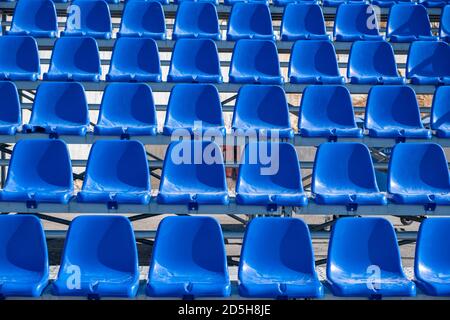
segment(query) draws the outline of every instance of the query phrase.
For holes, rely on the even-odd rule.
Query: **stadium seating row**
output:
[[[342,205],[354,210],[360,205],[386,205],[390,201],[400,204],[424,205],[432,210],[438,205],[450,205],[450,179],[447,161],[443,150],[439,145],[431,143],[400,143],[393,148],[387,178],[387,193],[380,192],[369,150],[365,145],[358,143],[323,143],[317,149],[312,178],[312,197],[318,205]],[[148,204],[152,199],[148,163],[143,145],[139,141],[119,140],[103,140],[93,144],[88,161],[82,188],[76,197],[78,202],[106,204],[109,208],[116,208],[121,204]],[[222,154],[218,145],[213,142],[184,140],[177,142],[172,142],[166,152],[158,194],[155,200],[160,204],[184,205],[193,208],[203,205],[229,205],[229,197]],[[20,140],[14,148],[5,185],[0,192],[0,201],[26,203],[28,207],[35,208],[41,203],[68,203],[74,196],[72,171],[69,153],[64,141],[52,139],[42,140]],[[269,211],[276,210],[277,206],[287,206],[300,207],[308,204],[308,199],[303,189],[299,161],[296,151],[291,144],[274,142],[270,143],[261,142],[246,144],[240,165],[236,188],[236,204],[266,206]]]
[[[73,2],[72,6],[78,8],[69,11],[65,30],[60,34],[64,36],[88,36],[101,39],[112,39],[113,30],[108,4],[102,0],[79,0]],[[216,40],[222,39],[216,7],[210,2],[182,2],[178,8],[173,30],[172,39],[189,38],[208,38]],[[20,1],[15,10],[11,27],[7,34],[54,38],[58,36],[57,16],[54,4],[51,0]],[[376,15],[371,5],[362,3],[342,4],[337,10],[333,36],[336,41],[377,40],[385,39],[380,34]],[[166,40],[166,28],[163,8],[159,2],[131,1],[124,9],[122,22],[117,37],[148,37],[158,40]],[[269,7],[262,2],[245,3],[234,4],[228,23],[227,40],[252,39],[275,39]],[[437,40],[432,34],[427,11],[424,6],[413,3],[395,4],[390,10],[386,36],[392,42],[409,42],[417,40]],[[310,3],[289,4],[284,11],[281,29],[281,40],[291,41],[302,39],[329,39],[322,10],[319,5]],[[445,6],[441,15],[440,38],[448,42],[450,26],[450,6]]]
[[[400,3],[411,3],[416,1],[410,0],[350,0],[325,0],[321,1],[317,0],[273,0],[272,3],[276,6],[285,6],[292,3],[310,3],[317,4],[322,3],[324,7],[337,7],[344,3],[350,3],[369,2],[380,7],[390,7],[395,4]],[[270,0],[225,0],[221,1],[217,0],[201,0],[204,2],[212,3],[216,5],[220,4],[231,5],[242,2],[259,3],[269,4]],[[443,7],[450,1],[446,0],[419,0],[418,3],[430,8],[438,8]],[[172,2],[169,0],[150,0],[163,4],[161,5],[178,4],[191,1],[193,0],[175,0]],[[126,2],[124,3],[139,1],[143,0],[104,0],[109,3],[117,4],[121,2]],[[51,0],[55,3],[66,3],[70,0]],[[1,0],[0,2],[14,2],[19,0]]]
[[[326,284],[335,296],[359,296],[373,298],[416,295],[416,284],[426,294],[436,296],[450,296],[449,256],[446,252],[449,242],[450,218],[428,218],[421,223],[416,249],[415,268],[415,282],[409,280],[404,274],[395,232],[391,224],[383,218],[341,218],[333,225],[328,252],[327,279]],[[58,277],[52,284],[52,293],[61,296],[86,296],[91,298],[110,297],[135,297],[139,287],[139,277],[137,252],[132,225],[126,217],[111,216],[80,216],[74,219],[69,228]],[[220,225],[213,217],[165,217],[159,225],[152,254],[146,292],[149,296],[193,298],[200,297],[229,296],[231,292],[224,241]],[[324,293],[324,285],[320,282],[315,270],[314,255],[310,236],[307,225],[299,218],[253,218],[246,228],[239,266],[239,294],[244,297],[283,298],[321,298]],[[0,293],[3,297],[18,296],[40,296],[48,284],[49,270],[48,256],[44,233],[39,219],[31,215],[1,215],[0,220]]]
[[[98,47],[95,39],[88,37],[65,37],[57,40],[52,55],[49,71],[43,75],[43,80],[58,81],[100,81],[101,69]],[[162,78],[157,43],[151,38],[119,38],[115,44],[109,72],[106,76],[106,81],[115,82],[161,82]],[[280,68],[276,45],[270,40],[255,40],[243,39],[236,42],[229,71],[229,83],[283,84],[284,80]],[[219,83],[223,82],[219,58],[216,45],[211,39],[179,39],[175,45],[167,78],[167,82],[196,82]],[[291,83],[310,84],[336,84],[344,83],[345,79],[340,73],[333,45],[327,40],[299,40],[294,44],[290,60],[288,77]],[[347,77],[353,84],[405,84],[405,79],[398,72],[393,50],[390,44],[384,41],[357,41],[352,46],[348,60]],[[435,85],[450,84],[450,47],[447,43],[439,41],[415,41],[410,47],[406,69],[406,78],[414,84]],[[40,61],[36,41],[30,36],[0,36],[0,79],[15,81],[23,80],[36,81],[40,75]]]
[[[391,138],[401,141],[408,139],[428,139],[432,137],[432,131],[439,138],[450,138],[449,106],[447,102],[450,97],[450,86],[442,86],[436,90],[431,110],[430,129],[425,128],[421,120],[418,102],[413,89],[407,86],[375,86],[369,91],[364,127],[360,129],[356,124],[351,97],[347,88],[341,85],[313,85],[307,87],[303,93],[299,111],[298,131],[301,137],[321,137],[330,140],[346,137],[361,138],[365,129],[368,136],[376,138]],[[31,117],[28,123],[22,125],[21,116],[21,108],[18,92],[14,83],[6,81],[0,83],[0,93],[2,97],[0,117],[0,135],[14,135],[18,132],[29,133],[47,133],[53,138],[62,135],[75,135],[84,136],[88,132],[90,123],[88,106],[83,86],[76,82],[45,82],[38,87],[33,105]],[[124,137],[158,135],[156,111],[151,88],[145,83],[113,83],[106,87],[100,107],[100,112],[94,130],[95,135]],[[231,129],[234,135],[261,138],[267,137],[289,139],[294,137],[294,131],[291,127],[288,104],[283,89],[275,85],[244,85],[238,92]],[[220,137],[226,134],[220,99],[217,88],[211,84],[178,84],[172,89],[169,100],[162,134],[183,136],[204,135]]]

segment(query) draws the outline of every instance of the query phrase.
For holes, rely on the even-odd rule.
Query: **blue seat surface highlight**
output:
[[[135,38],[121,37],[116,40],[111,61],[109,72],[106,76],[106,81],[117,82],[161,82],[162,78],[158,48],[155,40],[148,38]]]
[[[55,43],[48,72],[44,74],[44,80],[59,81],[90,81],[97,82],[100,80],[101,70],[98,46],[96,40],[90,37],[64,37],[57,40]]]
[[[213,3],[207,2],[183,1],[179,6],[177,11],[173,33],[172,37],[174,40],[182,38],[208,38],[216,40],[221,40],[221,35],[219,25],[217,10]]]
[[[389,38],[390,42],[410,42],[418,40],[423,40],[427,41],[436,40],[436,37],[432,36],[430,22],[426,8],[421,5],[418,5],[414,3],[402,3],[391,6],[387,26],[387,30],[386,37]]]
[[[172,142],[167,150],[164,160],[161,179],[157,201],[162,204],[180,204],[193,205],[206,204],[227,205],[229,202],[223,159],[221,151],[217,144],[213,142],[184,140],[177,142]]]
[[[66,239],[58,276],[53,285],[53,294],[60,296],[118,297],[135,297],[139,284],[139,276],[137,252],[134,234],[130,221],[125,216],[108,216],[104,215],[90,216],[77,216],[70,225]],[[73,280],[74,274],[79,275],[79,282],[76,287]]]
[[[278,55],[276,46],[274,42],[270,40],[254,39],[242,39],[237,41],[234,48],[229,73],[229,82],[234,83],[250,83],[273,84],[283,84],[283,78],[280,69]]]
[[[317,4],[320,2],[317,0],[274,0],[272,1],[275,7],[276,6],[286,6],[286,7],[291,4]]]
[[[327,35],[326,30],[324,16],[321,8],[318,4],[306,2],[297,3],[291,3],[287,5],[284,11],[281,27],[281,40],[285,41],[306,40],[310,39],[323,40],[329,40],[330,37]]]
[[[0,37],[0,80],[23,81],[37,81],[40,74],[40,62],[37,43],[35,39],[29,36],[12,36]]]
[[[358,4],[367,2],[364,0],[324,0],[322,1],[323,7],[338,7],[342,4],[346,4],[348,3],[352,4],[354,3]]]
[[[240,295],[245,297],[268,298],[319,298],[323,296],[323,289],[315,270],[314,254],[308,227],[302,220],[293,218],[266,217],[262,218],[254,218],[247,226],[242,248],[238,276],[240,281],[239,288]]]
[[[400,3],[410,3],[413,1],[411,0],[371,0],[371,3],[381,8],[389,8],[396,4]]]
[[[392,201],[402,204],[425,204],[450,205],[450,179],[446,157],[443,150],[439,145],[432,143],[409,143],[407,144],[398,144],[393,148],[389,164],[388,181],[387,190]]]
[[[25,1],[17,2],[14,13],[10,30],[6,33],[9,35],[27,35],[35,37],[53,38],[58,36],[57,16],[54,2],[50,0],[35,0],[31,1]]]
[[[450,296],[450,256],[448,248],[450,241],[450,218],[427,218],[421,222],[417,238],[415,257],[414,271],[417,285],[425,294],[435,296]]]
[[[250,143],[245,146],[244,154],[239,167],[239,174],[236,186],[236,203],[246,205],[265,205],[274,209],[278,206],[303,206],[307,205],[308,201],[303,189],[299,161],[296,151],[292,144],[288,143],[284,143],[261,141],[258,143],[254,142]],[[271,160],[267,164],[267,159]]]
[[[49,272],[49,268],[47,248],[44,231],[39,219],[32,215],[1,215],[0,221],[0,295],[4,297],[18,296],[37,297],[41,295],[48,283]]]
[[[61,32],[61,36],[84,36],[102,39],[110,39],[112,36],[112,28],[110,11],[107,3],[103,0],[75,0],[69,8],[65,31]]]
[[[165,40],[166,36],[165,15],[161,4],[156,1],[127,1],[124,9],[119,32],[117,33],[117,37],[145,37],[152,38],[156,40]]]
[[[159,225],[153,249],[147,285],[147,294],[151,296],[166,297],[221,297],[230,296],[231,288],[227,267],[227,261],[222,232],[219,223],[213,217],[199,216],[193,216],[185,217],[179,216],[177,217],[167,217],[162,220]]]
[[[161,4],[162,5],[167,5],[169,4],[169,0],[125,0],[125,3],[138,2],[157,2]],[[174,0],[174,3],[177,3],[177,1],[191,1],[189,0]],[[208,0],[204,0],[206,1]]]
[[[326,204],[345,205],[349,206],[356,205],[385,205],[387,202],[385,195],[379,191],[377,184],[373,165],[369,150],[366,145],[359,143],[341,143],[324,143],[319,146],[316,153],[312,181],[312,193],[314,194],[316,203],[321,204]]]
[[[351,137],[358,138],[362,137],[362,129],[358,128],[355,121],[354,111],[349,90],[345,86],[335,85],[316,85],[309,86],[304,90],[300,106],[300,110],[298,126],[300,134],[305,137],[324,137],[328,138]]]
[[[365,118],[365,127],[369,132],[369,136],[379,138],[414,138],[427,139],[431,138],[431,131],[425,128],[422,123],[418,102],[414,90],[408,86],[375,86],[370,89],[367,102]]]
[[[211,3],[218,6],[219,2],[218,0],[174,0],[174,3],[179,5],[184,2],[198,2],[205,3],[203,2],[210,3]],[[167,0],[167,5],[169,2],[169,0]]]
[[[21,107],[18,93],[16,85],[12,82],[2,81],[0,84],[0,95],[2,98],[0,101],[0,135],[14,135],[17,131],[20,126],[22,121],[21,112]]]
[[[392,47],[388,42],[382,41],[357,41],[352,44],[349,56],[347,74],[347,78],[349,78],[351,83],[358,84],[404,84],[405,80],[398,72],[394,54]]]
[[[381,297],[404,296],[415,296],[416,292],[415,284],[406,277],[403,271],[396,235],[392,225],[387,219],[376,217],[369,217],[363,218],[350,217],[338,219],[332,228],[330,242],[328,250],[327,279],[333,295],[340,296]]]
[[[150,200],[150,180],[148,167],[148,163],[144,146],[139,141],[119,140],[104,140],[95,142],[91,149],[88,161],[85,178],[83,182],[82,190],[78,193],[77,198],[79,202],[105,203],[112,205],[129,203],[142,204],[148,204]]]
[[[178,84],[172,90],[170,96],[163,130],[163,134],[168,135],[177,134],[183,136],[203,135],[214,136],[224,136],[226,132],[222,114],[222,108],[219,93],[216,87],[211,84]]]
[[[341,76],[334,47],[332,43],[328,40],[297,40],[292,49],[290,59],[288,76],[291,83],[306,84],[342,84],[346,81],[343,76]]]
[[[442,41],[416,41],[411,44],[407,60],[406,74],[406,78],[411,79],[411,84],[428,85],[445,85],[450,84],[450,45]]]
[[[439,30],[439,35],[440,39],[446,42],[450,42],[450,5],[446,5],[442,10],[441,14]]]
[[[441,8],[448,4],[448,1],[446,0],[420,0],[417,2],[428,8]]]
[[[269,5],[269,0],[224,0],[224,4],[227,5],[231,5],[231,6],[237,3],[243,2],[254,3],[263,3],[267,5]]]
[[[141,83],[114,83],[108,85],[105,90],[103,96],[98,119],[93,132],[98,135],[137,136],[157,135],[157,122],[155,105],[151,88],[147,84]]]
[[[433,100],[431,112],[430,123],[431,129],[436,131],[436,136],[443,138],[450,138],[450,106],[448,102],[450,101],[450,86],[443,86],[437,88],[434,95]]]
[[[66,145],[62,140],[47,139],[45,140],[38,139],[34,140],[20,140],[14,147],[10,162],[8,169],[8,175],[4,187],[0,192],[0,201],[26,202],[29,206],[35,206],[39,203],[68,203],[73,195],[73,183],[71,162],[68,150]],[[30,162],[30,158],[35,160]]]
[[[273,32],[272,20],[269,8],[266,4],[253,2],[254,3],[248,3],[240,2],[233,5],[228,23],[227,40],[235,41],[241,39],[266,39],[275,40],[275,36]]]
[[[289,110],[284,90],[282,87],[274,85],[244,85],[239,90],[232,122],[232,129],[234,133],[240,136],[259,137],[269,137],[292,138],[294,133],[290,123]]]
[[[337,41],[347,41],[370,40],[382,40],[384,36],[380,36],[378,22],[372,5],[363,3],[347,3],[339,6],[336,13],[334,28],[334,36]]]
[[[217,83],[221,83],[223,80],[220,67],[220,63],[216,43],[210,39],[179,39],[175,44],[171,59],[171,62],[167,79],[168,82],[196,82]]]
[[[62,82],[54,83],[48,82],[40,84],[37,90],[29,123],[23,125],[23,131],[29,133],[33,132],[46,133],[56,136],[61,135],[77,135],[82,136],[86,135],[89,125],[89,112],[85,92],[83,87],[80,83],[74,82]]]

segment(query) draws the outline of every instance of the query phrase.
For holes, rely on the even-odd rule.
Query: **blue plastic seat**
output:
[[[58,35],[57,16],[54,2],[50,0],[35,0],[31,1],[25,1],[17,2],[14,12],[11,28],[7,33],[9,35],[27,35],[35,37],[53,38]]]
[[[86,135],[89,125],[89,114],[87,102],[84,89],[80,83],[75,82],[47,83],[40,84],[37,90],[29,123],[23,125],[23,131],[30,133],[34,132],[43,133],[47,133],[55,137],[59,135],[77,135],[82,136]]]
[[[381,8],[389,8],[398,3],[410,3],[413,1],[411,0],[371,0],[371,2],[372,4]]]
[[[211,3],[215,5],[217,5],[219,4],[219,0],[174,0],[174,3],[179,5],[184,2],[204,2]],[[167,0],[167,3],[169,3],[169,0]],[[152,1],[154,0],[150,0]]]
[[[345,84],[345,77],[341,76],[334,47],[332,43],[328,40],[297,40],[292,49],[290,59],[288,76],[291,83],[304,84]]]
[[[237,3],[243,2],[256,3],[263,3],[269,5],[269,0],[224,0],[224,5],[228,5],[232,6]]]
[[[161,4],[156,1],[127,1],[124,9],[119,32],[117,33],[117,37],[145,37],[152,38],[156,40],[165,40],[166,36],[165,15]]]
[[[300,106],[300,110],[298,126],[301,136],[308,137],[324,137],[333,140],[343,137],[362,138],[362,129],[358,128],[355,121],[354,111],[349,90],[345,86],[335,85],[316,85],[309,86],[304,90]]]
[[[442,9],[440,21],[439,35],[440,39],[446,42],[450,42],[450,5],[447,5]]]
[[[94,38],[87,37],[64,37],[57,40],[55,43],[51,59],[49,71],[44,74],[44,80],[61,81],[92,81],[97,82],[100,80],[101,70],[98,46]]]
[[[218,222],[213,217],[199,216],[193,216],[183,217],[165,217],[159,225],[153,249],[147,285],[147,294],[151,296],[164,297],[183,297],[187,298],[200,297],[222,297],[231,295],[231,288],[227,266],[227,260],[221,228]]]
[[[105,90],[103,96],[97,123],[94,128],[95,135],[114,135],[123,137],[157,135],[157,121],[155,105],[151,88],[147,84],[141,83],[114,83],[108,85]]]
[[[21,112],[21,107],[18,93],[16,85],[12,82],[2,81],[0,84],[0,94],[1,98],[0,103],[0,135],[14,135],[17,131],[20,126],[22,121]]]
[[[162,78],[158,48],[155,40],[148,38],[135,38],[121,37],[116,40],[111,61],[109,72],[106,76],[106,81],[117,82],[161,82]]]
[[[148,204],[150,200],[150,181],[148,163],[144,146],[139,141],[121,140],[105,140],[94,143],[91,149],[88,161],[85,178],[83,182],[82,190],[77,195],[78,202],[101,203],[105,203],[110,207],[116,207],[121,204]]]
[[[167,79],[168,82],[196,82],[221,83],[223,80],[220,67],[220,63],[216,43],[210,39],[179,39],[175,44],[171,59],[171,62]]]
[[[352,4],[354,3],[358,4],[367,2],[364,0],[324,0],[322,1],[323,7],[338,7],[342,4],[346,4],[348,3]]]
[[[174,135],[178,134],[181,136],[205,135],[212,136],[224,136],[226,132],[222,112],[222,108],[219,93],[216,87],[211,84],[178,84],[172,89],[169,100],[163,131],[163,135]]]
[[[135,297],[139,284],[139,276],[137,252],[134,234],[130,221],[124,216],[77,216],[70,225],[67,235],[58,276],[53,285],[53,294],[61,296],[86,296],[94,298],[103,297]],[[79,276],[74,281],[74,275]]]
[[[399,75],[392,46],[388,42],[382,41],[358,41],[353,44],[350,53],[348,62],[347,77],[351,83],[358,84],[405,84],[405,79]]]
[[[172,142],[167,150],[164,160],[161,179],[157,201],[161,204],[186,204],[192,209],[201,204],[206,204],[227,205],[229,200],[225,175],[225,170],[221,150],[215,142],[182,140],[178,142]]]
[[[446,0],[419,0],[419,3],[428,8],[441,8],[448,4],[448,1]]]
[[[416,292],[415,284],[406,277],[403,271],[395,230],[390,222],[384,218],[376,217],[359,218],[350,217],[338,219],[333,226],[328,250],[327,279],[333,294],[337,296],[359,296],[373,298],[377,298],[397,296],[415,296]]]
[[[443,86],[437,88],[434,95],[433,100],[430,121],[431,130],[435,130],[435,136],[442,138],[450,138],[450,106],[448,102],[450,99],[450,86]]]
[[[237,41],[234,48],[229,73],[229,82],[234,83],[250,83],[273,84],[282,84],[284,80],[280,70],[277,48],[274,42],[270,40],[254,39],[242,39]]]
[[[421,5],[418,5],[414,3],[403,3],[399,4],[393,5],[390,11],[388,20],[386,37],[389,38],[390,42],[412,42],[418,40],[431,41],[437,39],[432,35],[430,22],[426,8]]]
[[[236,135],[242,136],[257,137],[263,136],[264,137],[293,138],[294,133],[290,123],[289,110],[284,90],[282,87],[274,85],[245,85],[240,88],[236,102],[232,123],[232,129]]]
[[[425,294],[435,296],[450,296],[450,256],[448,248],[450,244],[450,218],[427,218],[421,223],[417,237],[414,268],[416,281],[417,285]]]
[[[138,2],[143,2],[141,1],[150,2],[157,2],[161,4],[162,5],[167,5],[169,4],[169,0],[125,0],[125,3]],[[178,0],[179,1],[190,1],[188,0]],[[174,1],[174,3],[177,3],[177,0],[175,0]],[[204,0],[206,1],[208,0]]]
[[[38,139],[34,140],[20,140],[14,147],[13,152],[8,169],[8,175],[4,187],[0,192],[0,201],[26,202],[28,207],[36,207],[38,203],[68,203],[73,195],[73,184],[71,163],[69,153],[66,144],[60,140],[49,139],[43,140]]]
[[[432,143],[409,143],[407,144],[398,144],[393,148],[389,165],[388,180],[387,190],[392,201],[402,204],[422,204],[430,207],[436,205],[450,205],[450,177],[446,157],[443,150],[439,145]]]
[[[442,41],[416,41],[411,44],[408,55],[406,71],[406,78],[410,79],[412,84],[427,85],[445,85],[450,84],[450,45]]]
[[[273,32],[272,20],[269,8],[265,3],[254,3],[256,2],[248,3],[240,2],[233,5],[229,19],[227,35],[227,40],[235,41],[241,39],[266,39],[275,40],[275,36]]]
[[[47,248],[44,231],[39,219],[32,215],[0,215],[0,296],[4,297],[19,296],[37,297],[41,295],[48,283],[49,272],[49,268]]]
[[[334,36],[337,41],[347,41],[370,40],[382,40],[383,38],[379,32],[378,22],[372,5],[363,3],[350,3],[340,5],[337,10],[334,27]]]
[[[37,81],[40,74],[40,62],[37,43],[35,39],[29,36],[12,36],[0,37],[0,80],[23,81]]]
[[[301,2],[297,3],[288,4],[284,10],[284,12],[281,27],[281,40],[285,41],[306,40],[312,39],[315,40],[329,40],[330,37],[327,35],[326,30],[324,16],[321,8],[318,4]]]
[[[241,254],[238,274],[239,280],[239,294],[244,297],[267,298],[319,298],[323,296],[324,289],[316,273],[313,249],[308,227],[302,220],[293,218],[265,217],[263,218],[255,218],[247,225]]]
[[[183,1],[179,6],[177,12],[173,32],[172,39],[176,40],[182,38],[208,38],[216,40],[221,40],[221,35],[219,25],[217,10],[214,4],[209,2],[199,2]]]
[[[324,143],[319,146],[316,153],[312,181],[312,193],[314,194],[316,203],[321,204],[347,205],[353,210],[355,205],[385,205],[387,202],[385,195],[379,191],[377,184],[373,165],[369,150],[364,144],[358,143],[341,143]]]
[[[414,90],[408,86],[375,86],[370,89],[367,102],[365,118],[365,127],[369,132],[369,136],[379,138],[394,138],[398,139],[413,138],[427,139],[431,138],[431,131],[424,127],[421,120],[418,102]]]
[[[317,0],[272,0],[274,6],[280,6],[278,7],[285,6],[287,6],[286,7],[291,4],[317,4],[320,2]]]
[[[239,174],[236,186],[236,203],[244,205],[266,205],[268,210],[276,210],[277,206],[306,206],[308,201],[302,186],[302,180],[299,163],[296,151],[292,144],[284,142],[274,142],[260,141],[259,143],[253,142],[246,145],[239,169]],[[272,161],[266,163],[268,158]]]
[[[103,0],[75,0],[69,8],[65,31],[61,32],[61,36],[84,36],[102,39],[110,39],[112,35],[112,28],[110,11],[107,3]]]

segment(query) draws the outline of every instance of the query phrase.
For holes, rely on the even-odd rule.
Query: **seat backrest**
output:
[[[375,86],[371,88],[368,96],[365,119],[365,125],[366,129],[375,128],[373,127],[381,128],[388,126],[392,126],[402,125],[406,127],[419,127],[424,128],[420,116],[419,105],[414,90],[408,86]]]
[[[18,69],[30,73],[40,73],[40,62],[37,43],[35,39],[29,36],[15,36],[11,35],[6,37],[0,37],[0,72],[5,72],[14,71]]]
[[[378,191],[372,160],[368,148],[364,144],[358,143],[341,143],[324,143],[319,146],[316,153],[312,181],[312,193],[320,193],[324,190],[339,190],[343,192],[356,190],[361,192]]]
[[[430,122],[431,129],[435,130],[440,126],[444,124],[450,124],[450,103],[449,105],[450,97],[450,86],[441,86],[436,89],[433,99]]]
[[[138,267],[137,252],[134,234],[132,226],[128,218],[121,216],[108,216],[102,215],[90,216],[86,215],[77,217],[71,222],[66,239],[59,274],[68,273],[73,273],[71,266],[75,265],[79,266],[82,274],[87,274],[91,273],[98,274],[112,270],[125,273],[138,274]]]
[[[150,190],[150,183],[148,163],[144,146],[139,141],[129,140],[101,140],[94,143],[91,149],[86,170],[86,174],[83,184],[83,189],[97,189],[100,187],[109,191],[114,190],[122,190],[135,191]]]
[[[241,251],[239,271],[239,280],[245,280],[246,276],[266,275],[275,276],[285,273],[290,273],[294,272],[310,274],[315,274],[314,255],[310,235],[307,225],[300,219],[294,218],[265,217],[263,218],[254,218],[247,226]]]
[[[227,36],[229,40],[233,40],[249,38],[260,38],[262,37],[270,39],[274,39],[271,15],[269,8],[266,4],[253,2],[254,3],[248,3],[240,2],[233,5],[229,19]]]
[[[39,272],[44,276],[48,276],[48,270],[49,266],[47,248],[44,231],[40,221],[36,216],[30,215],[0,215],[0,274],[4,275],[25,272]]]
[[[162,277],[162,274],[173,275],[184,275],[197,272],[211,272],[225,275],[228,279],[227,263],[223,235],[219,224],[215,218],[203,216],[194,217],[192,216],[186,217],[178,216],[176,217],[166,217],[160,222],[155,240],[149,274],[150,283],[153,275],[158,274],[158,277]]]
[[[97,124],[109,126],[113,123],[134,124],[132,123],[156,125],[157,118],[153,96],[151,88],[147,84],[141,83],[112,83],[105,88],[102,100]]]
[[[327,278],[331,280],[336,277],[340,277],[339,274],[344,272],[349,278],[353,274],[355,277],[360,275],[369,278],[377,269],[381,271],[403,274],[401,260],[395,232],[393,226],[388,220],[378,217],[357,218],[349,217],[338,219],[332,228],[328,251]]]
[[[112,32],[111,16],[108,4],[103,0],[75,0],[72,4],[68,13],[66,24],[66,31],[70,32],[73,31],[91,31],[108,33]]]
[[[350,92],[345,86],[337,85],[313,85],[306,88],[303,93],[300,108],[298,127],[302,128],[323,127],[334,128],[337,126],[349,126],[356,127],[354,112]]]
[[[46,188],[53,187],[64,187],[68,189],[73,189],[72,168],[68,150],[66,145],[62,140],[52,139],[37,139],[35,140],[21,140],[15,145],[8,170],[8,176],[5,185],[5,189],[16,189],[17,186],[34,189],[38,187]]]
[[[177,11],[172,39],[187,38],[201,38],[208,37],[214,39],[220,38],[220,33],[217,10],[214,4],[207,2],[183,1],[179,6]]]
[[[446,157],[441,146],[434,143],[409,143],[407,144],[398,144],[393,148],[389,164],[388,179],[388,183],[387,187],[389,193],[407,193],[428,192],[436,190],[446,189],[450,189],[450,177]]]
[[[326,34],[325,22],[322,10],[318,4],[303,2],[288,4],[284,10],[283,18],[281,28],[281,33],[282,39],[284,34],[288,34],[292,36],[304,39],[308,34]]]
[[[387,37],[394,35],[403,35],[426,36],[432,36],[430,22],[426,8],[421,5],[418,5],[414,3],[400,3],[392,6],[390,10],[387,26]]]
[[[446,5],[442,10],[441,14],[440,25],[440,37],[444,37],[450,35],[450,5]]]
[[[57,16],[54,2],[51,0],[34,0],[32,1],[27,1],[17,2],[12,20],[11,31],[16,32],[25,31],[29,32],[36,31],[58,31],[57,22]]]
[[[154,38],[161,39],[160,34],[165,34],[166,30],[164,12],[161,4],[156,1],[127,1],[125,6],[121,23],[120,32],[128,35],[132,33],[138,34],[142,32],[154,33],[155,34]]]
[[[89,112],[84,88],[80,83],[74,82],[45,82],[40,84],[36,92],[30,123],[33,124],[60,125],[68,122],[81,125],[89,125]]]
[[[12,82],[2,81],[0,84],[0,96],[2,97],[0,101],[0,122],[9,123],[14,123],[21,124],[21,107],[18,92],[16,85]]]
[[[334,37],[363,34],[370,35],[379,35],[379,25],[372,5],[363,3],[343,3],[337,9],[334,27]]]
[[[435,77],[438,76],[450,76],[450,46],[446,43],[442,41],[414,41],[410,46],[407,60],[406,77],[409,78],[415,75]]]

